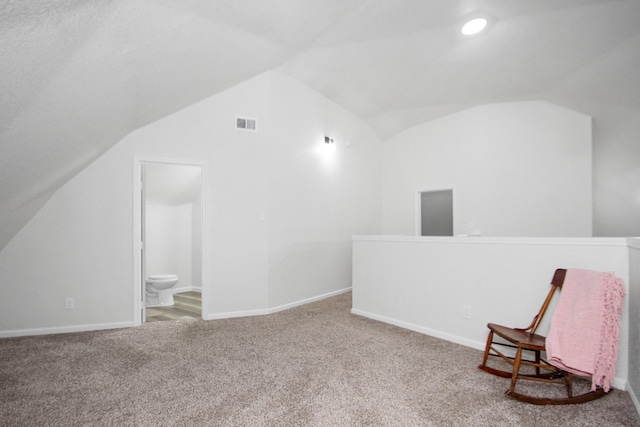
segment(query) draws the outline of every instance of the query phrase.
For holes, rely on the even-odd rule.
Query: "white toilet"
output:
[[[179,281],[177,275],[150,275],[146,280],[146,307],[165,307],[174,305],[174,300],[171,288]]]

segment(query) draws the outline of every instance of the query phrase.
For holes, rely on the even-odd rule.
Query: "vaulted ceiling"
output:
[[[410,126],[481,103],[544,98],[591,114],[590,106],[601,103],[640,110],[640,1],[632,0],[228,0],[0,0],[0,250],[62,184],[133,130],[268,70],[276,70],[299,80],[366,120],[385,139]],[[480,14],[490,19],[487,32],[468,38],[459,33],[463,22]]]

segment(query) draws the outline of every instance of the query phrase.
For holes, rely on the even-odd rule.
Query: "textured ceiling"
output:
[[[269,0],[179,0],[0,0],[0,249],[64,182],[133,130],[267,70],[277,70],[298,79],[369,122],[384,139],[408,127],[477,104],[508,100],[548,99],[588,113],[591,105],[600,103],[640,109],[640,24],[640,0],[569,0]],[[458,33],[463,21],[480,13],[491,19],[488,31],[480,36],[464,37]]]

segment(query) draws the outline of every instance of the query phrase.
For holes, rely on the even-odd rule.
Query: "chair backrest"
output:
[[[551,283],[551,288],[538,314],[534,318],[534,320],[530,328],[530,332],[534,334],[538,327],[556,291],[561,288],[564,282],[567,270],[565,269],[556,269],[553,276]]]

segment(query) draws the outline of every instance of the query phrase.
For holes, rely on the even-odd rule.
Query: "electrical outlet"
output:
[[[75,303],[74,298],[70,297],[66,297],[65,300],[65,310],[73,310],[75,305]]]
[[[471,317],[471,307],[467,305],[463,305],[463,318],[466,319],[470,319]]]

